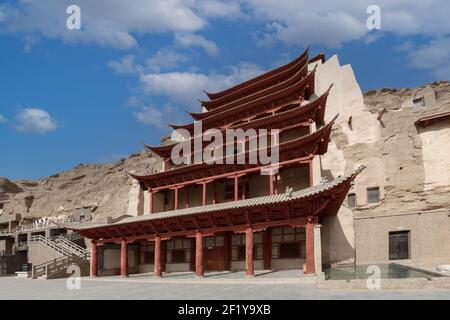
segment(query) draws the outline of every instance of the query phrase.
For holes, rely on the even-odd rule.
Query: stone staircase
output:
[[[90,255],[88,251],[84,248],[75,243],[64,236],[49,237],[45,237],[41,235],[30,236],[29,243],[32,244],[39,244],[44,245],[62,256],[37,265],[32,266],[32,279],[49,279],[67,277],[71,274],[66,273],[68,267],[75,264],[81,268],[79,269],[88,270]]]

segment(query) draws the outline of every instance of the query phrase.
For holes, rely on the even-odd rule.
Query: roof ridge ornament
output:
[[[321,184],[325,184],[329,182],[329,180],[326,176],[322,176],[320,182]]]
[[[286,186],[286,188],[285,193],[288,198],[291,198],[292,197],[293,189],[292,187]]]

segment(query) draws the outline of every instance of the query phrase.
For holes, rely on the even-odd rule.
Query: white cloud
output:
[[[435,39],[424,45],[416,48],[411,48],[407,55],[409,59],[409,66],[414,68],[428,71],[441,80],[446,80],[450,79],[450,37],[445,37],[441,38]]]
[[[143,124],[151,125],[154,126],[161,128],[166,126],[166,125],[163,121],[163,113],[156,108],[152,106],[145,106],[147,107],[143,107],[140,111],[133,113],[133,114],[137,121]]]
[[[365,40],[366,44],[374,40],[374,35],[366,28],[366,21],[368,17],[366,10],[369,5],[377,4],[381,9],[381,30],[375,32],[390,32],[401,36],[410,35],[442,36],[450,33],[450,7],[447,0],[419,1],[393,0],[362,0],[358,1],[350,0],[337,1],[333,0],[306,0],[302,1],[294,0],[249,0],[247,4],[252,17],[264,23],[269,27],[261,37],[261,43],[272,43],[276,40],[291,45],[323,44],[330,47],[336,47],[353,40]]]
[[[112,60],[108,62],[108,66],[113,69],[116,73],[121,74],[131,74],[139,72],[140,68],[140,66],[135,64],[135,59],[134,55],[127,55],[120,60],[118,61]]]
[[[17,130],[24,132],[37,133],[43,134],[55,130],[58,126],[55,119],[51,117],[49,113],[43,109],[35,108],[26,108],[21,110],[20,110],[17,116],[17,122],[16,126]]]
[[[164,69],[167,69],[175,67],[181,62],[187,61],[189,59],[185,56],[180,54],[169,48],[164,48],[157,51],[155,55],[150,58],[146,60],[146,64],[149,69],[153,72],[159,72]]]
[[[199,111],[200,107],[198,100],[200,98],[205,98],[203,90],[213,92],[221,90],[249,79],[263,73],[264,70],[253,64],[243,62],[235,66],[226,67],[226,73],[211,73],[207,74],[192,72],[163,72],[165,73],[152,72],[152,69],[159,69],[161,64],[156,63],[157,59],[153,59],[151,64],[153,68],[135,64],[133,59],[123,59],[119,61],[128,61],[122,64],[109,62],[110,66],[120,73],[129,73],[135,70],[140,70],[134,74],[137,74],[140,85],[140,93],[130,96],[127,102],[128,106],[135,108],[133,115],[138,122],[160,128],[165,128],[167,122],[182,122],[189,121],[186,113],[182,110],[194,110]],[[168,102],[163,106],[157,106],[153,103],[155,96],[162,96],[166,98]],[[159,57],[158,53],[153,57]]]
[[[164,32],[195,32],[203,29],[210,19],[217,17],[234,17],[242,14],[238,2],[212,0],[135,0],[131,1],[115,0],[77,0],[76,4],[81,8],[81,30],[74,31],[66,29],[66,21],[68,17],[65,10],[69,5],[74,4],[72,0],[22,0],[12,5],[0,4],[0,28],[1,32],[20,33],[42,37],[59,39],[69,43],[93,43],[103,46],[110,46],[125,49],[139,45],[134,35]]]
[[[193,0],[136,0],[132,1],[112,0],[77,0],[76,4],[80,6],[82,14],[82,30],[76,31],[67,30],[65,8],[74,2],[70,0],[21,0],[12,5],[0,4],[0,31],[5,32],[16,32],[34,36],[60,39],[71,43],[84,42],[120,48],[129,48],[139,45],[134,35],[161,32],[168,32],[194,34],[202,30],[216,18],[234,19],[251,17],[252,21],[256,21],[267,26],[261,36],[265,43],[271,43],[275,40],[291,45],[323,44],[332,48],[353,40],[363,40],[370,35],[368,42],[375,40],[366,27],[367,14],[366,10],[369,5],[380,5],[381,12],[382,31],[404,36],[409,35],[423,35],[431,37],[442,37],[450,33],[450,7],[447,0],[418,1],[402,0],[358,0],[320,0],[249,0],[245,1]],[[214,43],[203,38],[196,45],[214,53]],[[257,33],[262,30],[253,30]]]
[[[4,117],[1,113],[0,116],[0,123],[3,123],[7,121],[6,117]]]
[[[1,6],[0,4],[0,23],[6,21],[7,17],[7,12],[5,12],[9,9],[8,8],[6,4],[2,4]]]
[[[235,1],[236,2],[230,1],[225,1],[208,0],[204,1],[199,1],[197,7],[200,12],[205,16],[212,17],[234,18],[243,17],[244,13],[241,11],[241,7],[239,2]]]
[[[81,8],[81,24],[82,30],[73,31],[66,28],[66,8],[74,2],[70,0],[29,0],[19,2],[15,7],[9,6],[2,6],[2,20],[8,19],[8,23],[1,26],[6,32],[22,32],[26,34],[37,34],[44,37],[60,39],[66,42],[82,42],[93,43],[121,48],[128,48],[138,45],[133,33],[146,33],[180,31],[190,32],[202,29],[206,22],[203,18],[194,12],[197,1],[171,0],[135,0],[131,2],[118,0],[77,0],[76,4]]]
[[[209,55],[214,56],[219,55],[220,51],[216,44],[212,41],[208,40],[202,36],[200,35],[193,34],[187,33],[183,33],[185,34],[176,34],[175,37],[175,41],[178,46],[187,47],[197,46],[205,50]]]
[[[214,92],[234,85],[260,74],[265,71],[253,64],[247,63],[242,63],[237,66],[229,67],[229,72],[225,74],[214,73],[208,74],[189,72],[146,73],[140,76],[142,88],[145,94],[150,95],[162,95],[166,96],[171,100],[178,103],[183,103],[185,109],[200,108],[197,99],[204,97],[203,90]]]

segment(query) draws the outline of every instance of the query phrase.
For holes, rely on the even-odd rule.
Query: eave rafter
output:
[[[187,183],[186,174],[190,173],[195,177],[189,181],[195,181],[218,175],[221,172],[232,172],[254,168],[259,168],[260,166],[256,164],[248,164],[250,153],[247,149],[245,156],[245,164],[239,165],[208,164],[204,163],[190,165],[164,172],[160,172],[152,175],[145,176],[141,176],[130,174],[129,175],[141,182],[149,186],[154,190],[167,186],[171,187],[178,184]],[[313,133],[294,140],[288,141],[279,145],[280,159],[280,163],[283,161],[293,160],[296,158],[300,158],[317,154],[324,154],[327,150],[331,129],[334,122],[337,116],[329,123]],[[227,163],[226,159],[223,159],[223,163]],[[236,163],[235,159],[231,162]]]
[[[242,122],[235,125],[231,123],[230,129],[258,129],[262,128],[267,129],[278,129],[281,131],[286,130],[295,125],[305,125],[313,121],[319,124],[323,124],[325,109],[327,98],[332,87],[332,84],[326,92],[316,99],[306,104],[302,105],[297,102],[291,105],[292,107],[284,111],[282,106],[273,110],[274,113],[258,119]],[[176,143],[163,146],[152,146],[144,144],[145,147],[165,159],[170,158],[172,150]],[[203,149],[211,142],[208,141],[203,141]],[[191,149],[193,149],[194,141],[194,137],[191,140]],[[226,129],[221,129],[221,133],[225,134]]]
[[[355,173],[333,187],[300,199],[294,199],[278,204],[262,205],[246,208],[234,208],[206,213],[196,214],[188,216],[178,216],[158,219],[153,221],[133,222],[118,226],[108,226],[82,230],[75,230],[84,236],[93,239],[99,240],[99,243],[112,243],[117,242],[124,238],[128,241],[139,240],[152,240],[157,233],[166,238],[182,236],[193,236],[195,232],[200,231],[205,234],[226,231],[243,232],[249,224],[256,230],[262,230],[270,226],[293,225],[304,225],[309,217],[314,217],[318,219],[326,215],[336,214],[355,177],[362,169]],[[149,225],[153,231],[142,233]],[[163,229],[154,228],[154,224],[161,225]],[[127,229],[127,234],[122,233]],[[170,226],[178,226],[171,229]]]
[[[216,107],[210,111],[197,113],[193,112],[190,113],[194,120],[198,121],[210,116],[224,111],[224,110],[244,105],[247,103],[251,102],[268,95],[281,90],[294,84],[304,78],[307,74],[308,70],[308,66],[305,64],[302,69],[297,72],[291,77],[283,81],[276,83],[271,86],[259,91],[250,94],[242,97],[238,99],[221,105]]]
[[[299,93],[303,88],[307,88],[311,93],[314,92],[315,69],[308,74],[308,75],[298,82],[288,87],[255,100],[223,111],[202,119],[202,125],[204,130],[212,128],[222,127],[240,120],[243,116],[248,117],[257,115],[277,106],[300,100],[301,97]],[[192,134],[194,130],[194,123],[183,125],[169,125],[174,129],[186,129]]]
[[[212,100],[209,106],[214,107],[214,100],[222,104],[224,101],[231,100],[235,97],[244,95],[248,92],[252,91],[259,87],[270,84],[286,74],[289,74],[290,70],[295,70],[296,67],[301,67],[307,63],[308,56],[309,50],[309,46],[299,57],[289,63],[256,77],[220,92],[214,93],[210,93],[205,91],[205,94]]]

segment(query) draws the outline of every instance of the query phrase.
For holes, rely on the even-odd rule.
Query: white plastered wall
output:
[[[326,124],[337,114],[339,114],[332,129],[341,131],[344,135],[344,144],[348,146],[360,144],[372,144],[381,138],[380,125],[376,118],[365,105],[363,95],[351,66],[347,65],[341,66],[336,54],[322,64],[318,63],[315,83],[317,95],[321,95],[333,84],[332,88],[327,99],[325,119]],[[336,217],[327,217],[322,222],[322,259],[324,264],[343,263],[353,263],[355,258],[355,237],[353,211],[342,205]],[[332,140],[329,144],[328,152],[320,158],[321,174],[330,180],[353,170],[361,164],[346,160],[344,150],[339,149],[338,143]],[[384,186],[383,168],[373,168],[368,170],[373,177],[377,177],[377,181],[374,186]],[[365,196],[367,186],[363,182],[359,187],[357,182],[355,187],[360,195]],[[364,179],[368,173],[364,172],[358,178]],[[383,197],[383,187],[379,188]]]

